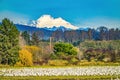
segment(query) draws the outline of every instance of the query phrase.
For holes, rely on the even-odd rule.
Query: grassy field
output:
[[[56,66],[46,65],[36,65],[28,67],[22,66],[23,67],[17,66],[1,65],[0,63],[0,69],[7,68],[52,68],[56,67],[54,68],[61,67],[85,67],[98,66],[102,66],[100,67],[104,66],[102,67],[107,66],[120,66],[120,63],[116,62],[118,63],[111,63],[113,62],[109,63],[111,62],[107,63],[100,63],[99,65],[97,64],[93,64],[93,66],[91,62],[83,62],[85,63],[81,63],[80,65],[67,65],[59,66],[61,65]]]
[[[120,80],[120,75],[118,76],[36,76],[22,77],[5,77],[1,76],[0,79],[1,80],[110,80],[119,78]]]

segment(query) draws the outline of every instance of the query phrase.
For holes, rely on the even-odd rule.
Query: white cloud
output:
[[[20,14],[13,12],[7,11],[4,11],[0,12],[0,22],[5,18],[7,18],[14,22],[16,24],[22,24],[27,25],[27,24],[29,21],[28,17],[25,15]]]
[[[54,26],[58,27],[63,26],[67,28],[75,29],[79,28],[75,26],[66,21],[60,17],[58,18],[54,18],[49,15],[44,15],[40,17],[36,22],[36,26],[40,28],[46,27],[51,28]],[[35,22],[34,21],[34,23],[35,23]]]

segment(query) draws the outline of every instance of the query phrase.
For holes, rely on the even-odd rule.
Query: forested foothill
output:
[[[0,64],[2,65],[21,66],[34,66],[38,65],[63,66],[76,65],[80,66],[85,65],[120,65],[119,63],[120,61],[120,29],[118,28],[108,28],[104,26],[100,26],[99,28],[94,29],[90,28],[73,30],[60,30],[60,29],[53,31],[48,31],[44,29],[32,30],[19,30],[17,25],[13,24],[9,19],[5,18],[6,19],[3,19],[1,24],[0,25]]]

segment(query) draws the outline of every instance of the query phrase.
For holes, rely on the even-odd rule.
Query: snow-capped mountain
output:
[[[40,28],[38,28],[34,26],[30,26],[18,24],[16,24],[18,30],[21,31],[34,31],[43,30],[50,31],[54,31],[58,30],[59,31],[64,31],[62,32],[69,30],[73,30],[69,28],[65,28],[64,26],[57,27],[55,26],[51,28],[46,27]]]
[[[42,16],[36,20],[30,20],[29,23],[25,24],[27,25],[20,24],[16,24],[17,27],[19,31],[40,31],[38,30],[47,31],[49,32],[50,31],[54,31],[58,30],[59,31],[64,31],[62,32],[69,30],[88,30],[86,28],[84,29],[85,28],[80,28],[71,24],[71,23],[67,21],[60,17],[56,18],[55,18],[50,15],[44,15]]]
[[[55,27],[55,26],[51,28],[43,27],[45,28],[38,28],[34,26],[30,26],[18,24],[15,24],[17,28],[20,32],[27,31],[31,33],[36,32],[40,32],[44,33],[44,39],[48,39],[52,34],[53,32],[59,30],[57,31],[62,31],[63,32],[68,30],[72,30],[67,28],[66,28],[62,26],[58,27]]]
[[[78,27],[73,25],[69,22],[60,17],[56,18],[54,18],[50,15],[44,15],[42,16],[36,20],[34,20],[31,22],[32,23],[28,25],[35,26],[38,28],[46,28],[51,29],[62,28],[63,30],[63,27],[67,29],[74,29],[74,30],[78,29]]]

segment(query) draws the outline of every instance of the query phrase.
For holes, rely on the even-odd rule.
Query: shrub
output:
[[[104,58],[103,61],[106,62],[110,62],[111,61],[110,58]]]
[[[52,53],[50,56],[51,59],[58,59],[58,56]]]
[[[12,67],[10,65],[6,65],[0,64],[0,68],[7,68]]]
[[[79,49],[73,46],[73,45],[68,43],[64,43],[60,42],[61,43],[56,43],[54,46],[54,55],[58,56],[56,58],[58,57],[58,59],[70,60],[72,58],[76,56],[77,56],[78,50]]]
[[[81,60],[80,63],[79,61],[77,65],[82,66],[119,66],[120,64],[120,63],[107,62],[96,61],[98,62],[94,61],[89,62],[86,60]]]
[[[54,46],[54,53],[57,54],[60,52],[62,52],[66,54],[67,55],[76,55],[77,54],[77,50],[72,44],[66,43],[56,43]]]
[[[19,51],[20,62],[25,66],[32,66],[33,65],[32,58],[32,54],[28,51],[24,49],[23,49]]]
[[[71,65],[72,64],[77,64],[78,60],[79,59],[73,58],[70,60]]]
[[[41,59],[42,55],[42,51],[41,48],[40,48],[36,46],[25,46],[24,49],[25,49],[31,53],[33,57],[33,61],[35,62],[40,60],[38,59]]]
[[[33,53],[38,53],[42,50],[38,47],[36,46],[25,46],[24,48],[30,52]]]
[[[92,61],[90,62],[86,61],[81,61],[80,63],[79,61],[77,65],[82,66],[102,66],[106,64],[103,62],[98,62]]]
[[[15,62],[17,63],[13,66],[18,67],[23,67],[24,66],[21,62],[20,60],[19,62]]]
[[[55,66],[65,66],[69,63],[68,62],[67,60],[49,60],[48,63],[48,65]]]

